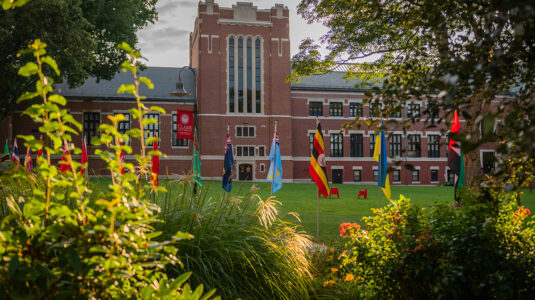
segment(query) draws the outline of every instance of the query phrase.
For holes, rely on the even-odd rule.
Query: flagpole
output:
[[[316,192],[317,198],[317,206],[316,204],[317,212],[317,240],[319,243],[319,185],[317,188],[317,194]],[[318,116],[316,116],[316,132],[318,127],[319,121]]]
[[[273,153],[273,161],[271,162],[273,165],[273,174],[271,174],[273,177],[271,181],[271,197],[273,194],[273,185],[275,178],[275,171],[276,153],[275,149],[271,149],[271,151],[275,151]],[[273,138],[272,145],[274,144],[275,137],[277,130],[277,120],[275,120],[275,125]]]

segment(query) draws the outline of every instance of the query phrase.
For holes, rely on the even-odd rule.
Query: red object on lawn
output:
[[[331,187],[329,197],[330,199],[333,194],[337,195],[338,199],[339,197],[339,193],[338,188]]]
[[[367,199],[367,188],[363,189],[365,190],[360,190],[358,194],[358,198],[359,200],[361,196],[364,196],[364,199]]]

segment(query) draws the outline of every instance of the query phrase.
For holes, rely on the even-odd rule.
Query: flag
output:
[[[43,147],[44,147],[42,143],[42,136],[40,136],[40,139],[41,147],[42,148],[38,149],[36,158],[36,162],[35,164],[36,168],[39,167],[38,161],[39,163],[39,159],[43,154]]]
[[[313,146],[313,150],[311,155],[311,159],[309,169],[309,173],[316,184],[318,188],[318,195],[321,194],[326,198],[330,192],[327,176],[325,168],[325,159],[323,137],[320,123],[318,123],[315,135]]]
[[[88,160],[87,150],[86,143],[86,139],[85,137],[83,138],[82,151],[81,163],[82,165],[80,169],[80,172],[83,177],[84,174],[84,169],[83,164],[87,162]]]
[[[8,144],[6,139],[5,147],[4,148],[4,152],[0,160],[1,166],[1,168],[5,170],[9,161],[10,157]]]
[[[464,162],[462,150],[460,148],[460,143],[454,140],[460,133],[460,123],[458,118],[458,114],[457,109],[454,113],[452,126],[450,132],[450,137],[448,151],[448,166],[454,174],[458,175],[455,184],[455,189],[458,189],[464,185],[465,185]]]
[[[18,148],[17,141],[16,137],[14,141],[13,151],[11,157],[12,161],[16,162],[18,166],[20,163],[19,153]]]
[[[159,166],[160,164],[159,155],[152,155],[152,170],[151,181],[154,186],[158,186]],[[153,151],[158,151],[158,143],[159,142],[155,141],[153,143]]]
[[[61,158],[60,165],[60,171],[62,172],[66,172],[70,170],[68,163],[67,156],[69,153],[64,144],[63,146],[63,150],[62,148],[63,154]]]
[[[224,165],[223,172],[222,187],[228,192],[230,192],[232,187],[232,167],[234,162],[232,150],[232,146],[229,131],[229,126],[227,129],[227,134],[225,150]]]
[[[273,194],[282,188],[282,166],[280,150],[279,142],[279,138],[276,126],[275,124],[275,131],[271,147],[269,159],[270,161],[270,168],[268,174],[267,181],[272,182],[272,186],[271,193]]]
[[[32,173],[33,171],[33,164],[31,156],[31,151],[30,147],[27,147],[26,155],[25,156],[24,165],[29,173]]]
[[[388,167],[386,150],[385,133],[383,128],[380,136],[377,134],[374,152],[374,158],[378,163],[378,186],[380,186],[386,198],[390,199],[391,195],[391,191],[390,187],[389,178],[387,171]]]
[[[193,159],[192,174],[193,178],[199,187],[202,187],[201,176],[201,164],[197,134],[197,130],[195,128],[194,132],[193,143]]]
[[[123,166],[125,162],[124,154],[124,150],[122,148],[122,143],[123,142],[119,141],[119,146],[121,147],[120,158],[120,173],[123,174],[124,174],[125,170],[124,172],[124,168]]]

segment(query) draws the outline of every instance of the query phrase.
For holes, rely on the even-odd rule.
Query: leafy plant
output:
[[[95,152],[106,162],[112,179],[108,192],[100,194],[94,203],[89,203],[93,193],[80,172],[80,164],[72,159],[71,153],[79,154],[81,150],[72,144],[72,135],[81,129],[81,125],[63,108],[67,101],[61,95],[51,94],[53,80],[45,74],[45,66],[59,75],[59,70],[54,60],[45,54],[46,44],[37,39],[19,55],[32,54],[37,62],[30,62],[19,69],[19,74],[26,77],[34,76],[38,78],[35,91],[25,93],[19,98],[19,102],[39,97],[43,102],[31,101],[24,113],[40,124],[39,130],[52,144],[45,144],[31,136],[20,136],[33,151],[44,148],[46,155],[38,159],[39,167],[36,174],[15,177],[30,176],[22,181],[32,189],[32,193],[15,193],[7,197],[6,203],[10,213],[0,220],[0,297],[5,298],[31,297],[36,298],[132,298],[137,297],[145,299],[159,298],[200,299],[203,293],[203,285],[193,291],[185,282],[191,274],[183,274],[171,280],[164,271],[167,265],[182,265],[177,256],[176,241],[193,238],[189,233],[175,232],[167,239],[155,240],[161,233],[153,229],[159,207],[149,202],[147,193],[154,188],[146,184],[148,158],[144,150],[143,134],[142,127],[144,123],[140,121],[140,129],[129,130],[129,135],[142,141],[141,153],[136,156],[138,164],[136,173],[132,164],[121,165],[119,157],[121,149],[130,154],[133,150],[127,145],[119,146],[118,140],[129,138],[117,132],[116,125],[124,116],[109,117],[112,124],[104,124],[99,127],[100,137],[92,141],[97,145],[103,146]],[[142,103],[138,91],[140,81],[151,86],[149,79],[136,77],[137,68],[136,61],[140,56],[139,51],[134,51],[125,43],[119,46],[131,59],[122,65],[123,69],[133,71],[135,84],[123,86],[118,90],[132,92],[137,98],[137,108],[130,111],[135,119],[143,120],[143,115],[147,110]],[[62,145],[68,150],[63,154],[69,171],[60,173],[52,161],[52,155],[60,155]],[[120,171],[123,166],[133,171],[123,175]],[[209,298],[215,291],[211,291],[202,298]]]

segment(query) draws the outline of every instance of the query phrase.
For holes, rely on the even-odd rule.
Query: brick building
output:
[[[168,156],[162,159],[160,170],[162,174],[178,175],[188,173],[191,167],[192,148],[191,141],[175,139],[176,109],[197,109],[198,131],[202,163],[201,175],[205,179],[221,179],[227,125],[230,129],[235,160],[234,180],[265,181],[269,167],[269,154],[275,123],[278,127],[285,182],[309,182],[308,169],[312,139],[317,119],[322,123],[327,160],[328,179],[335,183],[376,183],[377,163],[373,160],[374,132],[365,127],[358,130],[340,130],[342,124],[351,120],[358,115],[363,119],[371,116],[369,105],[363,105],[365,89],[355,88],[355,82],[343,80],[343,65],[341,70],[302,79],[299,83],[287,83],[285,79],[290,73],[289,10],[283,4],[267,9],[259,9],[251,3],[238,2],[230,8],[221,7],[212,0],[198,3],[198,13],[190,39],[190,69],[148,67],[142,75],[151,78],[155,85],[155,90],[142,89],[141,94],[147,96],[147,101],[163,107],[167,113],[149,115],[159,120],[158,125],[147,129],[147,135],[157,134],[161,137],[160,150]],[[414,172],[393,164],[390,182],[394,184],[442,184],[453,179],[447,167],[447,149],[444,123],[428,131],[423,123],[415,123],[408,133],[393,125],[388,131],[387,151],[391,161],[400,161],[414,165]],[[96,134],[95,128],[101,122],[106,122],[108,114],[125,113],[134,103],[130,97],[115,94],[119,85],[133,80],[126,74],[120,73],[113,80],[97,83],[90,78],[81,88],[71,89],[59,84],[55,89],[69,99],[68,109],[84,126],[84,135],[89,137]],[[8,121],[7,130],[1,131],[11,141],[16,134],[38,133],[28,120],[18,117]],[[420,117],[427,103],[415,102],[394,118]],[[175,88],[179,73],[191,95],[187,97],[175,97],[168,94]],[[480,150],[484,169],[493,167],[488,157],[494,156],[494,150]],[[103,173],[95,155],[90,155],[90,168],[96,173]],[[121,125],[126,129],[138,125],[128,121]]]

